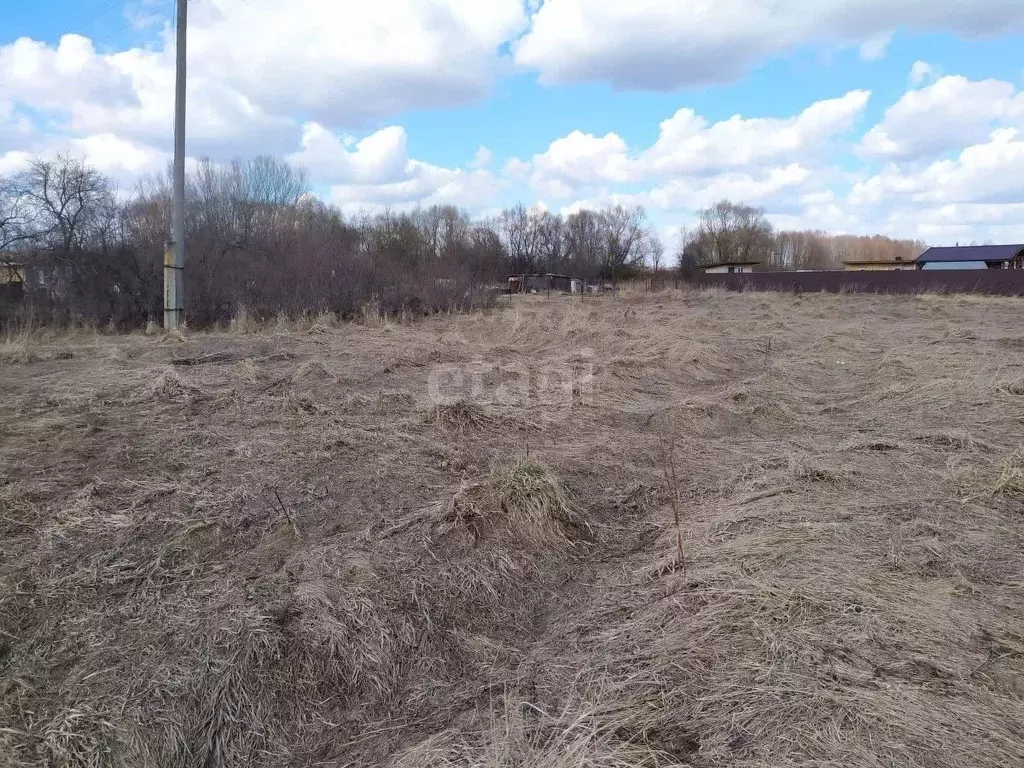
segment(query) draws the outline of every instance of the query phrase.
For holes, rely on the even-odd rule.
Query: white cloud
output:
[[[823,148],[824,142],[851,129],[869,101],[870,91],[852,91],[841,98],[816,102],[793,118],[745,118],[738,116],[710,125],[690,109],[681,110],[672,118],[662,123],[658,140],[642,157],[643,164],[653,171],[663,173],[700,172],[729,167],[742,167],[789,157],[805,156]]]
[[[897,103],[886,110],[883,121],[868,132],[860,143],[859,151],[869,157],[912,159],[936,154],[983,139],[996,124],[1024,124],[1024,95],[1012,83],[995,80],[971,81],[961,76],[947,76],[924,88],[908,91]]]
[[[632,152],[623,138],[614,132],[601,137],[576,131],[551,143],[547,150],[533,158],[531,183],[539,193],[557,198],[568,198],[584,190],[606,185],[675,178],[681,175],[720,175],[723,180],[740,178],[726,175],[740,169],[761,170],[774,168],[784,161],[808,161],[824,155],[831,140],[849,130],[866,107],[870,95],[869,91],[853,91],[840,98],[817,102],[792,118],[747,118],[737,115],[713,125],[690,109],[682,109],[661,124],[658,139],[644,151]],[[695,182],[709,188],[714,188],[714,183]]]
[[[303,127],[302,150],[288,157],[288,161],[304,166],[316,181],[331,184],[341,183],[352,184],[387,184],[404,180],[408,161],[407,155],[407,135],[403,128],[396,126],[388,127],[374,133],[359,141],[349,136],[338,136],[317,123],[308,123]]]
[[[173,112],[173,72],[167,52],[133,49],[111,54],[99,54],[87,38],[66,34],[54,48],[25,38],[0,48],[0,92],[17,103],[50,117],[55,127],[66,132],[83,135],[113,133],[129,139],[169,146]],[[188,121],[190,148],[200,154],[276,152],[293,142],[298,129],[291,116],[271,116],[240,93],[198,70],[190,78]]]
[[[960,143],[957,157],[926,162],[896,154],[881,168],[868,156],[860,168],[841,168],[835,161],[853,147],[835,140],[852,126],[866,102],[866,94],[818,103],[792,118],[734,118],[711,125],[685,109],[663,124],[658,140],[648,150],[632,152],[617,133],[599,137],[577,132],[552,144],[547,152],[534,158],[534,183],[542,175],[541,191],[575,200],[562,208],[564,213],[616,203],[645,206],[658,226],[669,229],[691,224],[698,210],[724,198],[763,207],[778,228],[820,229],[861,234],[879,233],[936,243],[977,240],[1014,241],[1024,238],[1024,139],[1024,130],[1007,125],[988,131],[975,142]],[[933,137],[924,131],[914,145],[913,121],[900,124],[901,109],[933,104],[946,89],[966,82],[969,95],[952,90],[989,119],[995,114],[1005,123],[1015,116],[1018,96],[1009,84],[972,84],[953,77],[934,90],[913,91],[922,99],[902,99],[887,115],[892,140],[908,147],[928,146]],[[954,139],[963,126],[926,107],[919,110],[933,122],[952,122]],[[822,143],[832,143],[832,152],[819,152]],[[972,124],[963,136],[973,136],[978,128]]]
[[[0,48],[0,91],[6,99],[27,104],[39,109],[53,110],[62,109],[70,103],[82,101],[101,101],[108,104],[131,105],[137,102],[131,79],[108,59],[97,54],[91,40],[79,35],[65,35],[55,48],[27,38],[21,38]]]
[[[662,209],[680,211],[694,210],[709,206],[719,200],[728,199],[752,205],[776,208],[795,205],[799,199],[800,193],[812,179],[813,173],[802,165],[794,163],[783,167],[771,168],[756,172],[728,172],[709,179],[672,181],[651,191],[648,196],[651,204]]]
[[[490,166],[493,160],[493,153],[485,146],[481,145],[475,154],[473,159],[470,164],[470,167],[474,169],[482,169]]]
[[[11,151],[0,155],[0,175],[11,175],[27,168],[32,161],[38,158],[50,158],[63,153],[82,160],[112,179],[122,191],[130,190],[142,177],[165,171],[171,158],[169,154],[146,145],[131,142],[110,133],[67,139],[50,138],[38,140],[31,151]]]
[[[11,151],[0,155],[0,176],[7,176],[12,175],[27,168],[35,157],[32,153],[21,151]]]
[[[22,149],[29,144],[35,132],[31,121],[17,110],[12,102],[0,99],[0,146],[7,151],[12,151],[16,149]]]
[[[312,119],[335,128],[412,109],[460,104],[483,97],[499,64],[497,48],[524,27],[526,19],[521,0],[354,0],[343,3],[325,0],[197,0],[191,12],[190,56],[197,72],[224,81],[273,115],[299,110]]]
[[[636,163],[630,159],[627,144],[618,134],[610,133],[603,137],[598,137],[575,130],[570,134],[551,143],[547,151],[536,156],[531,163],[534,171],[531,181],[536,190],[554,197],[567,197],[573,194],[574,188],[606,182],[621,183],[631,181],[637,173]]]
[[[869,38],[862,43],[860,47],[860,55],[862,59],[869,61],[877,61],[883,59],[886,55],[893,36],[892,31],[886,30],[875,35]]]
[[[860,89],[812,104],[787,118],[738,115],[714,122],[684,106],[662,122],[652,143],[631,147],[623,122],[592,132],[572,131],[518,157],[497,160],[487,146],[463,148],[464,167],[448,167],[410,156],[407,130],[388,118],[411,109],[463,104],[483,96],[504,65],[502,46],[533,23],[513,49],[513,61],[538,70],[547,82],[600,79],[619,87],[663,88],[730,79],[766,58],[807,43],[845,46],[872,60],[885,55],[893,30],[945,28],[967,35],[1015,31],[1024,23],[1024,4],[1002,0],[891,0],[847,0],[841,7],[809,0],[638,0],[632,3],[591,0],[388,0],[192,0],[188,150],[220,161],[268,152],[306,166],[316,187],[347,211],[451,203],[481,214],[519,197],[528,204],[540,197],[569,209],[608,203],[644,204],[670,228],[722,197],[765,207],[778,223],[843,230],[971,239],[965,232],[1011,232],[1021,219],[1024,181],[1024,93],[1010,82],[944,77],[925,61],[916,62],[910,72],[911,89],[859,141],[850,135],[864,115],[871,93]],[[111,52],[84,37],[70,34],[53,45],[21,38],[0,47],[0,173],[14,173],[36,156],[65,151],[83,157],[128,189],[138,177],[167,167],[173,100],[172,46],[166,28],[151,46]],[[847,166],[858,155],[861,167]]]
[[[898,0],[845,0],[841,4],[814,0],[700,0],[644,0],[640,2],[608,2],[604,0],[546,0],[532,17],[529,31],[513,46],[517,64],[538,71],[545,82],[560,83],[600,80],[619,88],[673,89],[689,85],[730,82],[760,62],[800,45],[821,43],[837,45],[866,44],[865,53],[880,53],[882,34],[901,28],[917,31],[949,31],[965,36],[1011,33],[1024,29],[1024,3],[1001,0]]]
[[[892,201],[923,204],[976,203],[1005,204],[1024,199],[1024,137],[1014,128],[1002,128],[993,132],[987,143],[973,145],[963,150],[955,160],[940,160],[919,171],[891,163],[879,173],[855,185],[850,195],[850,202],[856,205],[889,205]]]
[[[914,86],[920,86],[934,76],[935,70],[932,65],[925,61],[917,60],[912,66],[909,78],[910,84]]]
[[[171,158],[170,154],[145,145],[136,144],[109,133],[73,139],[68,142],[68,150],[73,156],[80,157],[103,173],[123,184],[130,184],[144,176],[161,172],[167,168]]]
[[[520,181],[526,178],[532,167],[530,163],[519,158],[513,157],[508,160],[503,167],[502,172],[503,176],[510,179]]]
[[[329,198],[349,213],[386,207],[411,208],[417,205],[451,204],[477,211],[491,204],[507,183],[481,167],[447,168],[408,157],[406,130],[399,126],[386,127],[358,140],[351,136],[334,134],[318,123],[308,123],[303,127],[302,150],[287,157],[289,161],[305,167],[314,183],[329,186]],[[476,161],[484,156],[478,151]]]
[[[478,214],[492,204],[506,184],[487,171],[479,170],[451,169],[417,161],[410,161],[406,170],[406,177],[399,181],[375,185],[353,184],[332,186],[330,190],[330,200],[341,207],[346,213],[354,213],[365,210],[377,210],[387,207],[402,209],[439,204],[448,204],[457,206]]]
[[[741,172],[729,171],[711,177],[675,179],[643,192],[623,193],[605,190],[585,198],[578,199],[562,207],[563,215],[583,209],[599,209],[608,205],[644,206],[659,220],[666,214],[693,218],[698,210],[723,199],[764,207],[772,213],[799,209],[805,200],[821,200],[828,191],[818,188],[825,181],[824,177],[799,164]]]
[[[520,0],[356,0],[343,3],[327,0],[194,0],[190,5],[189,56],[189,150],[224,160],[234,155],[287,152],[299,136],[301,119],[334,129],[374,121],[409,109],[454,106],[483,97],[502,62],[497,48],[524,27],[526,16]],[[111,134],[168,148],[173,105],[173,38],[167,27],[153,47],[99,53],[91,40],[79,35],[65,35],[55,46],[26,38],[0,45],[0,92],[5,100],[45,115],[51,125],[73,135]]]

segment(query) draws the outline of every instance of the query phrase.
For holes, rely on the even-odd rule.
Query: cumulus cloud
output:
[[[710,177],[674,179],[645,191],[625,193],[606,190],[584,198],[577,199],[561,208],[563,214],[573,213],[583,209],[599,209],[609,205],[642,206],[653,212],[659,220],[664,213],[694,219],[697,211],[723,199],[764,207],[774,215],[799,210],[806,201],[812,201],[825,195],[827,191],[819,188],[825,177],[795,162],[786,166],[743,171],[729,171]]]
[[[145,145],[133,143],[113,134],[108,133],[73,139],[68,142],[68,150],[73,156],[80,157],[100,171],[121,183],[129,185],[144,176],[161,172],[167,168],[171,158],[170,154]]]
[[[935,68],[929,63],[924,61],[918,60],[912,66],[909,78],[911,86],[919,86],[923,84],[935,74]]]
[[[711,124],[685,109],[663,123],[657,141],[647,149],[632,151],[617,133],[598,136],[575,132],[553,143],[529,165],[537,192],[571,200],[561,208],[566,212],[612,204],[645,205],[659,226],[670,228],[692,224],[698,210],[724,198],[763,207],[778,228],[820,229],[861,234],[880,233],[938,243],[975,240],[1016,241],[1024,236],[1024,127],[1016,128],[1019,95],[1011,85],[994,81],[973,84],[963,78],[947,78],[902,98],[885,116],[888,137],[900,149],[877,166],[876,156],[862,153],[862,165],[851,167],[849,151],[859,144],[848,135],[867,102],[867,94],[857,93],[815,104],[792,118],[736,118]],[[947,103],[947,97],[972,105],[965,112],[981,112],[974,122],[957,123],[955,109],[948,120],[934,105]],[[936,145],[934,135],[914,129],[918,119],[924,124],[937,123],[950,129]],[[924,159],[921,149],[958,148],[955,156]],[[820,152],[823,143],[833,150]]]
[[[886,158],[913,159],[928,155],[934,155],[981,140],[998,124],[1024,125],[1024,94],[1011,83],[997,80],[971,81],[961,76],[947,76],[926,87],[906,92],[897,103],[887,109],[881,123],[873,127],[860,142],[859,151],[866,156]]]
[[[521,66],[538,71],[545,82],[560,83],[600,80],[619,88],[674,89],[691,85],[731,82],[759,63],[792,48],[807,44],[862,45],[862,53],[869,57],[884,54],[886,35],[894,29],[951,31],[968,37],[1024,30],[1024,4],[1002,0],[890,0],[882,4],[874,0],[845,0],[842,4],[814,0],[698,0],[684,4],[674,0],[647,0],[633,3],[598,0],[546,0],[532,17],[529,30],[514,46],[515,61]]]
[[[652,205],[667,210],[686,211],[704,208],[724,198],[752,205],[765,206],[777,211],[797,205],[801,193],[813,179],[813,171],[795,162],[786,166],[747,172],[727,172],[709,179],[675,180],[653,190],[647,196]]]
[[[1019,201],[1024,188],[1024,136],[1015,128],[1000,128],[992,133],[987,142],[967,147],[954,159],[938,161],[920,170],[909,168],[893,163],[888,165],[879,173],[855,185],[850,193],[850,202],[856,205],[888,205],[892,201],[928,204],[971,203],[1005,204]]]
[[[165,171],[171,159],[170,154],[144,144],[135,143],[109,133],[67,139],[49,138],[38,139],[30,151],[16,150],[0,154],[0,176],[12,175],[27,168],[34,159],[41,158],[52,158],[59,154],[66,154],[82,160],[113,180],[121,190],[127,192],[143,177]]]
[[[308,123],[304,126],[302,138],[302,150],[289,156],[289,161],[305,167],[316,180],[326,183],[371,184],[387,184],[403,180],[408,162],[407,151],[407,135],[403,128],[396,126],[388,127],[374,133],[359,141],[350,136],[336,135],[317,123]]]
[[[383,208],[409,209],[418,206],[427,206],[445,204],[454,205],[478,214],[490,205],[505,186],[505,182],[486,171],[442,167],[418,161],[411,161],[407,164],[405,177],[401,180],[377,185],[357,184],[344,184],[331,186],[330,199],[348,213],[379,210]]]
[[[893,33],[887,30],[877,34],[869,38],[862,43],[860,47],[860,54],[861,58],[867,61],[877,61],[882,59],[886,56],[888,49],[893,37]]]
[[[35,133],[33,124],[29,118],[17,110],[12,102],[0,99],[0,147],[9,152],[25,148],[31,141]]]
[[[33,153],[15,150],[0,154],[0,176],[9,176],[17,173],[27,168],[35,157]]]
[[[333,133],[318,123],[307,123],[303,129],[301,150],[288,156],[289,161],[306,168],[315,184],[328,186],[330,199],[348,213],[389,207],[410,208],[418,205],[451,204],[477,211],[489,206],[507,183],[479,165],[482,158],[490,162],[489,151],[479,152],[469,168],[447,168],[408,157],[406,130],[399,126],[390,126],[372,133],[361,139]]]
[[[871,95],[869,91],[855,90],[839,98],[816,102],[793,118],[744,118],[738,115],[712,125],[689,109],[680,110],[675,116],[662,123],[658,140],[642,157],[643,164],[655,171],[665,173],[698,172],[725,167],[740,167],[787,157],[812,154],[829,140],[851,129],[864,110]]]
[[[478,169],[482,169],[487,167],[493,162],[493,154],[490,149],[485,146],[480,146],[475,154],[470,166],[471,168]]]
[[[65,35],[54,48],[28,38],[20,38],[0,48],[0,91],[7,100],[24,103],[42,110],[58,110],[73,102],[88,101],[122,105],[132,105],[138,102],[130,77],[118,68],[107,58],[98,55],[90,39],[77,35]]]
[[[307,168],[316,188],[347,211],[451,203],[481,213],[516,199],[545,198],[554,205],[645,204],[670,227],[723,196],[764,207],[779,221],[850,231],[877,230],[916,235],[951,232],[958,214],[971,227],[1007,230],[1024,192],[1024,96],[1013,83],[940,76],[932,65],[917,61],[909,75],[913,86],[861,137],[859,125],[872,94],[860,89],[812,104],[789,118],[737,115],[715,122],[684,106],[661,122],[652,143],[632,147],[622,125],[552,137],[520,157],[498,158],[485,146],[464,148],[465,166],[449,167],[410,156],[410,139],[396,115],[418,108],[441,108],[480,99],[509,60],[537,71],[548,83],[600,79],[620,88],[673,88],[694,83],[729,80],[769,57],[804,44],[845,45],[871,60],[885,55],[893,30],[948,29],[967,36],[1024,29],[1024,4],[995,0],[891,0],[847,0],[840,9],[809,0],[723,0],[616,2],[597,0],[352,0],[343,4],[328,0],[191,0],[189,151],[221,161],[267,153],[281,155]],[[110,51],[77,34],[49,43],[25,39],[0,42],[0,173],[14,173],[36,156],[69,150],[118,180],[122,188],[168,164],[173,102],[173,48],[167,29],[146,19],[150,45]]]
[[[629,156],[629,151],[625,141],[615,133],[610,133],[603,137],[598,137],[575,130],[567,136],[553,141],[547,151],[535,157],[532,164],[534,170],[532,181],[535,188],[542,193],[557,197],[566,197],[571,195],[576,187],[605,182],[621,183],[631,181],[637,174],[637,165]]]
[[[499,64],[497,48],[523,28],[527,19],[521,0],[356,0],[343,3],[329,0],[198,0],[193,3],[190,53],[197,71],[222,79],[266,111],[277,114],[298,111],[319,122],[334,127],[356,124],[409,109],[463,104],[484,95]]]
[[[55,47],[25,39],[0,47],[0,91],[9,99],[51,119],[51,123],[64,132],[83,135],[113,133],[137,141],[168,145],[173,117],[173,67],[167,51],[132,49],[110,54],[99,54],[89,40],[76,35],[65,35]],[[190,77],[189,102],[189,136],[191,145],[199,154],[222,154],[232,150],[246,153],[257,147],[273,153],[293,143],[298,129],[292,117],[271,115],[214,77],[205,77],[200,69]]]
[[[619,184],[689,175],[701,176],[730,173],[738,169],[770,169],[788,161],[800,159],[805,162],[822,154],[831,140],[852,128],[868,103],[870,91],[853,91],[840,98],[817,102],[792,118],[745,118],[738,115],[713,124],[690,109],[682,109],[661,124],[658,138],[652,146],[634,153],[616,132],[600,137],[576,131],[551,143],[547,150],[533,158],[531,183],[540,193],[558,198],[570,197],[584,189],[605,184]],[[679,195],[664,194],[661,200],[681,199]],[[708,189],[714,185],[696,180]]]
[[[532,165],[528,162],[516,157],[508,159],[504,165],[502,171],[502,175],[507,178],[520,181],[526,178],[530,172]]]
[[[498,47],[524,27],[527,16],[520,0],[357,0],[340,4],[331,0],[194,0],[190,5],[189,62],[189,144],[197,153],[223,157],[233,154],[282,153],[293,147],[301,129],[297,117],[332,128],[360,126],[410,109],[461,105],[484,96],[501,62]],[[154,45],[100,54],[90,39],[70,33],[54,45],[24,38],[0,44],[0,92],[4,99],[42,114],[62,131],[82,135],[109,133],[166,147],[173,118],[173,39],[165,29]]]

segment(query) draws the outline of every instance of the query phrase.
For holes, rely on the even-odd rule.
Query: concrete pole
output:
[[[186,124],[186,90],[187,58],[186,54],[187,0],[177,0],[176,86],[175,93],[174,155],[172,177],[173,190],[171,230],[165,253],[164,286],[164,326],[166,330],[177,330],[184,320],[185,302],[184,270],[185,266],[185,146]]]

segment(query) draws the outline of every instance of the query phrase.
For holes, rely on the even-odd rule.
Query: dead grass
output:
[[[1024,764],[1024,563],[1021,368],[1007,350],[1024,336],[1017,299],[735,294],[714,291],[624,292],[615,297],[519,297],[495,311],[398,323],[368,309],[356,324],[328,314],[256,321],[241,311],[231,329],[170,339],[39,332],[6,341],[0,356],[0,481],[0,766],[7,768],[373,766],[400,768],[825,768],[1003,768]],[[438,406],[428,399],[435,364],[459,369],[484,395]],[[544,384],[568,370],[593,378],[570,398],[548,398]]]
[[[999,475],[992,489],[993,494],[1012,497],[1024,498],[1024,453],[1019,451],[1001,464]]]
[[[584,692],[581,700],[575,697],[560,711],[548,712],[510,692],[503,697],[502,705],[483,729],[469,738],[455,729],[435,735],[400,754],[391,764],[391,768],[504,768],[508,766],[528,766],[535,768],[676,768],[689,764],[689,754],[675,755],[649,742],[652,732],[657,735],[660,718],[667,703],[664,699],[631,696],[628,684],[618,686],[616,690],[592,690]],[[682,733],[679,740],[687,754],[693,747]],[[632,684],[646,693],[657,684],[645,681],[644,685]]]
[[[300,364],[292,378],[293,383],[299,383],[307,380],[314,381],[322,381],[330,379],[331,375],[324,363],[319,360],[311,360]]]
[[[41,359],[35,345],[30,339],[22,337],[6,340],[0,344],[0,363],[11,365],[26,365],[37,362]]]
[[[510,527],[522,540],[542,544],[571,543],[587,526],[583,516],[559,478],[541,462],[531,457],[523,457],[502,465],[496,469],[491,480],[491,488],[502,517],[501,523]]]
[[[462,432],[483,429],[500,425],[500,420],[493,415],[487,407],[463,400],[459,400],[452,403],[439,404],[428,410],[427,421],[443,431]]]

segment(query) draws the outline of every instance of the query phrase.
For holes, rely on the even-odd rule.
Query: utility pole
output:
[[[187,0],[177,0],[176,75],[174,141],[172,217],[170,237],[166,245],[164,264],[164,329],[177,330],[184,320],[185,300],[184,270],[185,266],[185,144],[186,122],[186,88],[187,58],[186,54]]]

